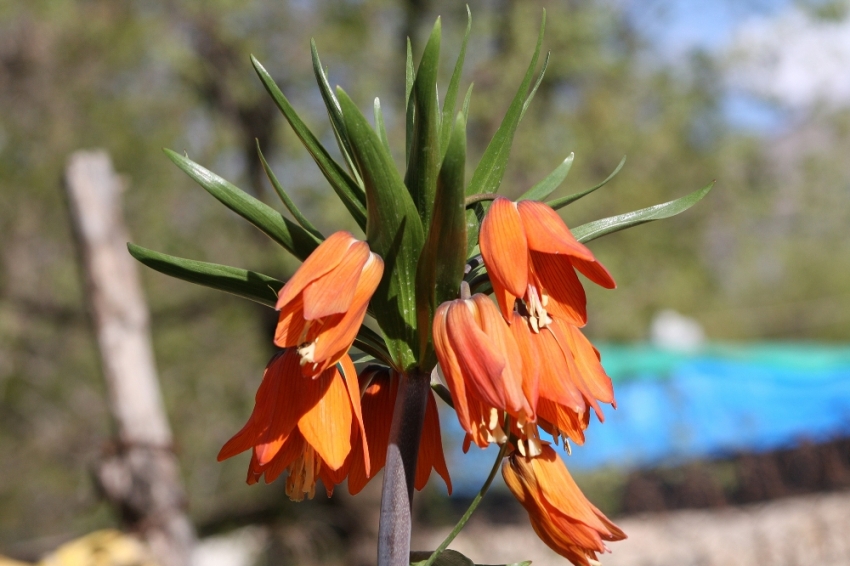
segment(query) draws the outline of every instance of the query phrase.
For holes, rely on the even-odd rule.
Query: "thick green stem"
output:
[[[419,446],[430,384],[429,374],[415,370],[409,375],[401,375],[394,411],[383,481],[378,543],[378,566],[408,566],[410,550],[412,498]]]

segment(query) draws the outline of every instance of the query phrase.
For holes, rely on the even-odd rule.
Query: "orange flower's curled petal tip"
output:
[[[576,269],[582,273],[586,277],[595,283],[606,289],[612,289],[616,288],[616,284],[610,272],[599,262],[595,260],[589,261],[573,258],[571,261]]]
[[[301,293],[308,284],[312,282],[335,269],[344,258],[349,248],[358,241],[349,233],[342,230],[331,235],[318,246],[307,258],[279,292],[276,307],[279,310]]]
[[[565,254],[578,259],[593,261],[594,257],[591,251],[585,246],[576,240],[556,211],[544,203],[534,201],[524,200],[517,203],[518,213],[521,218],[528,240],[528,248],[535,251],[552,254]]]

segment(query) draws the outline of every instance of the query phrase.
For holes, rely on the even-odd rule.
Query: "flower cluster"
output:
[[[599,354],[579,330],[586,322],[586,297],[575,270],[606,289],[616,286],[610,274],[585,246],[577,241],[554,210],[542,203],[531,201],[514,202],[496,197],[481,225],[480,249],[499,307],[482,293],[442,304],[435,314],[433,326],[434,343],[439,363],[468,442],[481,446],[509,442],[514,448],[502,472],[508,486],[528,511],[536,532],[550,547],[576,563],[586,564],[605,548],[602,540],[620,540],[625,536],[584,498],[551,448],[540,440],[538,427],[552,435],[557,444],[559,437],[582,445],[591,407],[603,421],[599,403],[614,403],[612,382],[601,366]],[[503,430],[506,414],[510,419],[510,430]],[[573,530],[563,530],[566,524],[577,525]]]
[[[387,369],[367,367],[358,375],[348,353],[365,316],[368,303],[383,273],[383,259],[369,251],[368,245],[346,232],[337,232],[329,237],[310,255],[278,294],[279,321],[275,333],[275,344],[284,349],[273,356],[266,369],[256,396],[254,409],[246,425],[223,446],[218,457],[220,461],[252,449],[247,482],[253,485],[263,476],[268,484],[287,471],[286,494],[295,501],[314,497],[316,480],[321,479],[328,494],[347,477],[349,493],[356,494],[384,467],[399,378]],[[451,494],[451,484],[442,448],[438,415],[434,398],[429,395],[415,483],[418,490],[426,484],[432,468],[443,478]]]

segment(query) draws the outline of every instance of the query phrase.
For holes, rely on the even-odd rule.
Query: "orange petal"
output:
[[[572,382],[570,378],[571,368],[567,358],[570,353],[562,348],[552,331],[550,326],[532,337],[539,353],[540,363],[539,390],[540,396],[577,412],[582,412],[586,407],[581,393]]]
[[[607,289],[612,289],[616,288],[616,284],[608,270],[599,262],[595,260],[587,261],[577,258],[571,258],[571,261],[575,268],[579,270],[583,275],[595,283]]]
[[[594,398],[603,403],[614,403],[613,383],[600,363],[596,351],[580,330],[574,327],[569,327],[570,347],[581,377],[586,385],[589,392]]]
[[[341,231],[331,235],[313,251],[279,292],[276,307],[279,311],[286,304],[293,300],[311,282],[334,269],[344,257],[350,246],[357,241],[349,232]]]
[[[452,487],[444,455],[441,438],[438,411],[433,393],[429,392],[420,441],[415,479],[415,488],[419,490],[423,489],[427,483],[432,467],[442,477],[447,487],[448,495],[452,494]]]
[[[453,403],[461,426],[470,434],[472,430],[472,423],[469,410],[466,389],[458,359],[454,349],[454,344],[449,338],[446,325],[448,308],[455,302],[451,301],[440,305],[435,313],[432,328],[433,341],[439,364],[439,372],[445,381],[451,394]]]
[[[304,339],[305,322],[303,311],[303,301],[300,295],[284,305],[280,311],[278,323],[275,330],[274,344],[282,348],[286,348],[299,346]]]
[[[583,326],[587,321],[586,306],[586,294],[568,257],[561,255],[531,252],[530,256],[535,276],[539,279],[544,291],[550,297],[546,309],[554,316],[569,322],[577,326]]]
[[[298,458],[304,453],[307,447],[303,437],[297,429],[294,429],[282,448],[271,461],[261,468],[265,478],[265,483],[271,483],[276,479]],[[256,453],[253,458],[256,460]]]
[[[515,339],[509,327],[495,306],[489,298],[481,294],[476,294],[471,299],[477,307],[483,332],[491,339],[496,351],[501,352],[507,362],[500,376],[501,380],[498,386],[502,388],[505,401],[503,406],[494,405],[517,417],[522,414],[530,420],[534,420],[534,412],[525,396],[523,388],[523,358]]]
[[[522,391],[535,413],[539,397],[539,383],[540,361],[537,347],[533,340],[531,331],[525,318],[514,312],[512,316],[510,327],[522,358]]]
[[[361,398],[360,387],[357,373],[351,358],[346,354],[340,361],[343,376],[348,392],[352,410],[360,431],[359,438],[361,439],[359,443],[362,447],[365,471],[368,474],[370,470],[370,458],[361,404]]]
[[[357,241],[351,245],[341,260],[334,269],[310,282],[303,290],[304,316],[305,320],[316,320],[323,317],[348,311],[354,298],[356,287],[364,266],[370,256],[369,247],[365,242]]]
[[[502,287],[517,297],[522,297],[525,293],[527,282],[527,259],[528,245],[524,228],[515,204],[507,199],[500,197],[493,201],[482,223],[479,235],[479,246],[491,280],[497,280]]]
[[[331,469],[336,470],[342,466],[351,449],[350,441],[352,421],[352,410],[347,388],[336,365],[324,371],[317,379],[299,378],[304,382],[309,382],[298,392],[292,391],[293,395],[297,394],[305,397],[304,404],[310,407],[298,421],[298,427],[304,438]]]
[[[348,476],[348,491],[353,495],[359,493],[372,477],[378,473],[385,465],[393,412],[397,394],[398,380],[391,378],[388,370],[374,371],[371,382],[363,393],[361,400],[365,427],[371,464],[371,471],[367,471],[363,459],[355,458]]]
[[[528,242],[528,249],[549,254],[563,254],[591,261],[595,258],[588,248],[576,240],[558,214],[550,206],[535,201],[523,200],[518,203],[517,208]]]

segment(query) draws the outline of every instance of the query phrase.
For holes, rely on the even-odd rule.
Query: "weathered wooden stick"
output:
[[[67,163],[64,180],[86,285],[86,296],[92,319],[107,387],[109,408],[116,428],[117,440],[115,449],[104,455],[96,470],[97,480],[106,497],[116,505],[126,526],[141,533],[149,545],[156,560],[163,566],[188,566],[195,539],[194,529],[185,512],[185,495],[180,479],[178,462],[172,450],[172,436],[163,403],[156,372],[149,329],[149,314],[143,295],[136,266],[126,249],[128,237],[121,208],[122,183],[114,171],[108,154],[103,151],[73,153]]]

